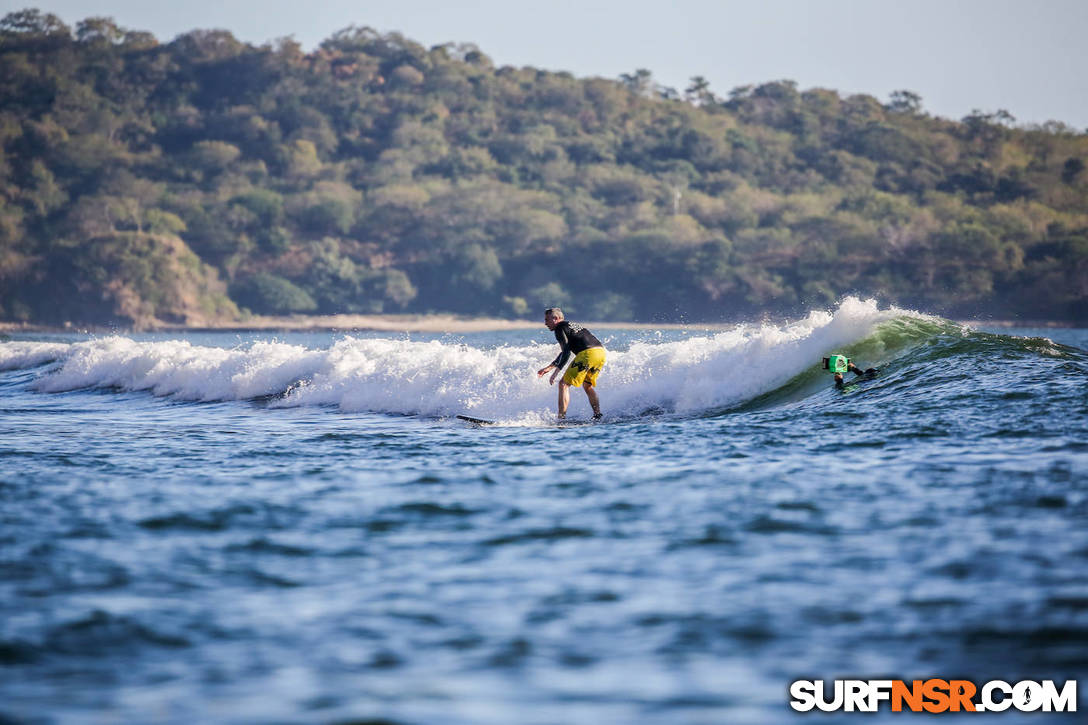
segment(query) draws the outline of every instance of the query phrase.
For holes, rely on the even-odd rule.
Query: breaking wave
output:
[[[448,342],[344,337],[327,348],[311,349],[300,345],[264,341],[233,349],[193,345],[186,340],[136,341],[119,335],[75,343],[8,342],[0,345],[0,371],[45,366],[33,385],[38,391],[52,393],[89,388],[147,391],[156,396],[189,401],[269,400],[271,406],[336,406],[345,411],[440,416],[464,413],[512,422],[531,421],[550,414],[554,406],[554,389],[534,374],[556,354],[555,345],[534,344],[486,349]],[[691,414],[729,408],[774,391],[800,376],[813,375],[820,357],[836,351],[858,356],[865,365],[879,364],[900,349],[957,326],[937,318],[897,308],[879,309],[875,302],[850,297],[832,311],[814,310],[802,319],[784,324],[746,324],[723,332],[664,342],[632,342],[626,349],[610,350],[600,386],[609,414],[623,416],[652,411]],[[582,395],[573,402],[572,415],[589,412]]]

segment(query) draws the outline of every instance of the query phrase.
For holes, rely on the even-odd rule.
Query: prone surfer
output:
[[[561,347],[560,353],[553,362],[538,371],[538,378],[554,369],[548,383],[554,385],[557,376],[573,353],[574,359],[560,381],[558,393],[558,406],[557,417],[561,420],[565,418],[569,400],[570,386],[581,386],[585,391],[593,412],[593,420],[600,420],[602,416],[595,384],[598,376],[606,361],[606,354],[602,343],[584,327],[565,319],[561,308],[556,307],[545,309],[544,323],[554,334]]]
[[[835,386],[841,389],[844,385],[843,373],[848,372],[853,372],[856,376],[860,376],[870,378],[876,375],[878,369],[874,368],[870,368],[863,370],[854,364],[848,357],[838,354],[834,354],[821,360],[823,369],[832,371],[834,375]]]

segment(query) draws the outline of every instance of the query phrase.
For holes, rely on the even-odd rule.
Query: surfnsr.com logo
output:
[[[1013,708],[1022,712],[1077,712],[1077,680],[1067,680],[1059,690],[1053,680],[1032,681],[1024,680],[1013,684],[1000,680],[987,681],[980,687],[968,680],[946,680],[933,678],[908,682],[901,680],[835,680],[826,688],[824,680],[797,680],[790,684],[790,705],[795,711],[807,712],[815,708],[823,711],[876,712],[886,704],[893,713],[905,711],[935,713],[954,712],[1001,712]]]

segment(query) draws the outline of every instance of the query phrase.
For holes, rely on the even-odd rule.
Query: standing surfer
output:
[[[560,353],[553,362],[538,371],[538,378],[555,369],[548,382],[554,385],[556,377],[573,353],[574,359],[559,383],[558,398],[558,419],[564,419],[569,402],[569,391],[571,386],[582,386],[593,410],[593,420],[600,420],[602,416],[598,397],[594,386],[598,376],[606,361],[605,349],[600,341],[585,328],[564,318],[562,310],[557,307],[545,310],[544,323],[554,334],[561,347]]]

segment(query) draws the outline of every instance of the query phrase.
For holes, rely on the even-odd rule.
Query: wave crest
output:
[[[555,391],[534,374],[556,354],[555,346],[535,344],[484,349],[462,344],[345,337],[324,350],[277,342],[259,342],[235,349],[195,346],[184,340],[141,342],[117,336],[75,343],[6,343],[0,347],[0,369],[24,368],[55,360],[54,368],[34,382],[41,392],[59,392],[83,388],[110,388],[151,391],[154,395],[194,401],[242,400],[274,396],[273,406],[337,405],[342,410],[444,416],[462,412],[510,421],[530,419],[549,414],[554,405]],[[782,325],[743,325],[720,333],[667,342],[634,342],[625,350],[611,350],[599,385],[604,406],[611,415],[636,415],[649,409],[686,413],[726,408],[771,391],[817,364],[821,356],[866,339],[865,354],[880,355],[871,333],[884,323],[897,320],[936,321],[928,316],[895,308],[880,310],[875,302],[850,297],[834,311],[813,310],[804,319]],[[583,396],[576,394],[571,413],[589,412]]]

